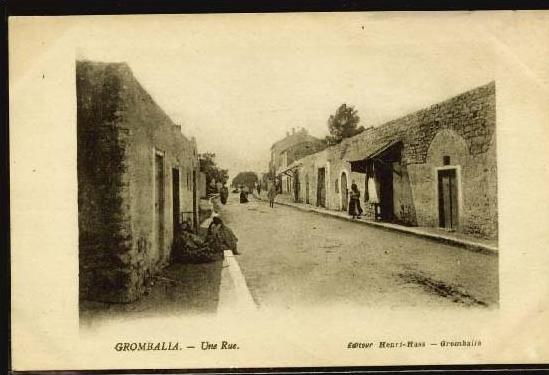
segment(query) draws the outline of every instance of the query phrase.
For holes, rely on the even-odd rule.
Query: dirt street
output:
[[[379,307],[418,306],[461,308],[489,308],[498,305],[498,256],[472,252],[464,249],[405,234],[367,226],[279,205],[272,210],[267,203],[251,199],[250,203],[240,204],[236,195],[232,195],[222,212],[222,217],[238,236],[241,255],[237,258],[253,298],[260,308],[269,307],[286,308],[336,304]]]

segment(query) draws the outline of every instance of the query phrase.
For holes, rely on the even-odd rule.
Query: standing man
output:
[[[269,204],[271,208],[274,208],[274,203],[277,192],[277,190],[276,185],[274,181],[272,181],[269,188],[268,195],[269,200]]]
[[[257,182],[257,186],[256,186],[258,194],[259,196],[261,192],[261,182]]]
[[[221,203],[225,205],[227,202],[229,192],[227,187],[224,184],[222,188],[221,187],[220,197]]]

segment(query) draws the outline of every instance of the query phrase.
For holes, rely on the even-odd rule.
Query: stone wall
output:
[[[459,222],[458,231],[485,238],[497,238],[497,178],[495,132],[496,123],[495,106],[495,83],[491,82],[445,101],[363,132],[323,151],[299,160],[304,161],[300,171],[301,176],[314,174],[316,179],[316,168],[323,163],[330,172],[327,181],[328,209],[342,210],[341,175],[345,172],[348,190],[353,179],[360,189],[366,217],[373,218],[373,210],[365,200],[365,174],[351,172],[350,161],[364,159],[372,152],[392,142],[402,141],[402,156],[400,162],[393,163],[393,169],[400,173],[393,173],[393,201],[395,220],[405,225],[438,226],[438,212],[437,171],[441,168],[455,168],[459,175]],[[443,166],[443,156],[450,156],[450,166]]]
[[[173,213],[172,174],[174,169],[179,170],[179,194],[180,208],[179,217],[193,217],[185,212],[193,211],[193,171],[197,171],[198,163],[195,142],[184,137],[181,131],[157,105],[136,80],[126,64],[110,64],[86,62],[77,62],[78,155],[80,288],[81,298],[113,302],[129,302],[139,298],[143,292],[145,279],[155,273],[169,261],[173,236]],[[155,212],[155,157],[157,153],[162,155],[164,168],[163,173],[164,206],[163,247],[156,241],[160,218]]]
[[[77,142],[79,234],[80,280],[80,293],[82,298],[122,301],[128,299],[128,295],[120,295],[119,289],[127,289],[131,295],[132,283],[131,276],[124,268],[125,255],[131,250],[130,215],[127,206],[129,191],[125,175],[128,167],[126,160],[127,141],[125,133],[118,128],[121,115],[118,111],[122,83],[115,73],[115,66],[105,66],[100,71],[86,64],[77,64]]]
[[[415,211],[414,224],[421,226],[438,226],[437,170],[444,167],[454,167],[458,172],[459,220],[458,231],[480,237],[493,239],[497,238],[497,177],[495,131],[495,83],[491,83],[426,109],[406,119],[410,130],[404,134],[404,151],[403,164],[407,165],[413,198],[412,206]],[[443,166],[443,156],[449,156],[450,166]]]

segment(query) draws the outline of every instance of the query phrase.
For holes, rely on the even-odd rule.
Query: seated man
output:
[[[240,203],[248,203],[247,192],[243,189],[241,189],[240,192]]]
[[[189,221],[185,221],[180,225],[179,230],[174,239],[173,254],[174,260],[184,263],[201,263],[210,262],[223,259],[223,253],[220,253],[214,249],[201,237],[192,232],[192,226]]]
[[[234,234],[231,229],[226,226],[218,216],[214,216],[208,230],[206,241],[207,245],[214,251],[223,254],[224,250],[232,250],[235,255],[238,255],[237,246],[238,238]]]

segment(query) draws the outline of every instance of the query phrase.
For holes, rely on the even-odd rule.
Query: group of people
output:
[[[361,194],[355,181],[352,181],[351,188],[349,193],[349,197],[348,212],[353,219],[362,217],[363,211],[360,201]],[[269,184],[268,192],[267,193],[270,207],[274,208],[275,199],[278,192],[277,186],[275,182]],[[240,186],[239,190],[240,192],[240,203],[248,203],[248,197],[249,191],[248,187],[244,186]],[[261,184],[256,182],[255,187],[258,194],[261,194]],[[223,203],[223,197],[222,200]]]
[[[200,236],[194,232],[190,221],[184,221],[179,227],[174,239],[174,249],[173,253],[176,261],[188,263],[199,263],[210,262],[223,259],[224,255],[224,250],[232,250],[235,255],[239,254],[237,250],[237,245],[238,239],[229,227],[225,225],[220,217],[214,214],[205,236]],[[355,182],[353,180],[349,194],[348,214],[354,219],[360,218],[363,213],[360,201],[361,194]],[[276,183],[270,183],[268,191],[269,206],[274,209],[274,204],[277,193],[277,188]],[[220,200],[224,205],[227,201],[229,192],[226,186],[219,187]],[[249,191],[246,187],[240,186],[240,203],[247,203]],[[260,195],[261,188],[259,184],[255,186]]]
[[[269,184],[268,192],[267,193],[269,201],[269,206],[274,209],[274,204],[277,193],[277,186],[275,182],[273,182]],[[248,192],[247,187],[243,187],[244,191],[246,192],[244,196],[243,195],[242,190],[241,188],[241,193],[240,202],[243,203],[247,203],[247,190]],[[257,182],[256,184],[255,182],[255,188],[259,196],[261,193],[261,183]]]
[[[259,182],[255,182],[253,188],[248,188],[248,186],[240,186],[240,195],[241,203],[247,203],[248,201],[247,197],[251,190],[253,192],[254,188],[259,196],[261,193],[261,183]]]
[[[224,259],[224,250],[232,250],[235,255],[238,255],[237,246],[238,239],[229,227],[225,225],[220,217],[214,216],[209,226],[205,237],[201,236],[193,231],[191,223],[187,220],[180,224],[179,229],[174,238],[173,255],[175,261],[185,263],[202,263],[211,262]]]

